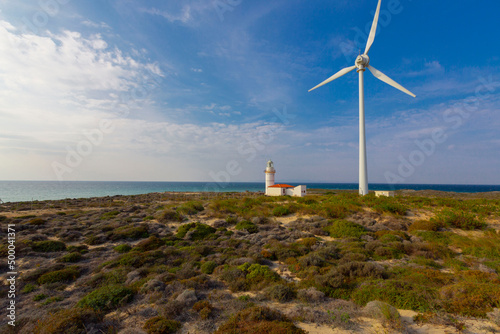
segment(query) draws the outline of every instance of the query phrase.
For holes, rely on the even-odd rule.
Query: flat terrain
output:
[[[431,191],[398,191],[395,198],[360,197],[353,191],[313,190],[306,198],[268,197],[253,193],[168,193],[54,201],[10,203],[0,205],[0,219],[2,239],[0,273],[6,278],[8,253],[7,225],[12,223],[16,232],[16,327],[7,325],[8,288],[5,278],[0,287],[2,316],[0,323],[0,333],[345,333],[500,333],[500,193],[462,194]]]

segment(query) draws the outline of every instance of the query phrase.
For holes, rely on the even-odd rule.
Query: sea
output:
[[[117,181],[113,182],[107,181],[0,181],[0,203],[51,200],[58,200],[70,198],[85,198],[121,195],[134,195],[151,193],[174,192],[264,192],[265,182],[240,182],[226,183],[204,182],[123,182]],[[449,185],[427,184],[370,184],[368,189],[385,190],[398,190],[402,189],[421,190],[433,190],[468,193],[500,191],[500,185]],[[333,190],[337,189],[348,190],[358,189],[358,183],[318,183],[302,182],[310,189],[324,189]],[[298,182],[291,182],[292,186]]]

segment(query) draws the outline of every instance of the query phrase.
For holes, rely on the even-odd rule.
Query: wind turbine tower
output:
[[[359,195],[368,195],[368,189],[367,164],[366,150],[365,125],[364,91],[364,72],[367,69],[378,79],[392,86],[413,97],[417,97],[414,94],[381,72],[370,65],[370,58],[368,57],[368,53],[373,43],[375,38],[380,11],[381,4],[381,0],[379,0],[374,19],[364,53],[358,56],[355,61],[355,65],[341,70],[329,78],[313,88],[309,90],[309,92],[330,82],[356,69],[359,75]]]

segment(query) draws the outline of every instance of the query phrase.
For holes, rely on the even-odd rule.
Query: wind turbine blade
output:
[[[356,68],[356,66],[350,66],[352,67],[345,68],[341,70],[329,78],[313,88],[309,90],[309,92],[326,84],[346,74],[350,72]]]
[[[368,68],[373,75],[380,80],[392,86],[409,95],[413,97],[417,96],[411,92],[390,78],[381,72],[370,65],[369,64]]]
[[[368,39],[366,47],[364,54],[368,54],[369,51],[373,43],[375,38],[380,11],[381,4],[381,0],[379,0],[378,4],[372,25],[370,33]]]

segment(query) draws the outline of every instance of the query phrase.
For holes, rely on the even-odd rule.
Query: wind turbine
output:
[[[368,195],[367,167],[366,152],[365,123],[364,96],[364,71],[368,68],[373,75],[380,80],[392,86],[413,97],[417,97],[414,94],[369,64],[370,60],[368,53],[373,43],[375,38],[380,11],[381,4],[381,0],[379,0],[374,19],[364,53],[358,56],[355,61],[355,65],[341,70],[329,78],[313,88],[309,90],[309,92],[330,82],[341,77],[346,74],[356,69],[359,74],[359,195]]]

